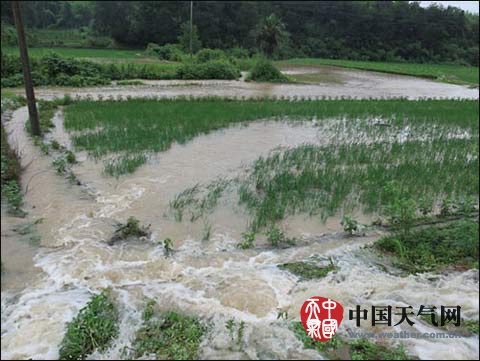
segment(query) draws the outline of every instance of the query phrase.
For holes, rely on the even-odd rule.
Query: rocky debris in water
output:
[[[116,229],[112,237],[107,241],[108,245],[112,245],[120,241],[123,241],[135,239],[147,239],[151,236],[150,225],[146,226],[141,226],[139,220],[134,217],[129,217],[125,224],[121,223],[116,223]]]

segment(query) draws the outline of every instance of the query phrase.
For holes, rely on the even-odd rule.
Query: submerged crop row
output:
[[[478,102],[473,100],[429,100],[409,101],[405,99],[385,100],[310,100],[293,102],[284,100],[249,100],[203,99],[192,100],[180,99],[138,99],[125,101],[96,101],[88,100],[76,102],[65,109],[65,128],[69,131],[76,131],[73,140],[76,150],[87,150],[89,155],[98,159],[110,154],[117,155],[113,164],[111,159],[106,166],[106,173],[118,175],[133,171],[148,160],[145,153],[167,151],[174,142],[182,144],[199,135],[204,134],[242,122],[268,118],[286,119],[290,121],[312,119],[342,118],[354,122],[360,119],[378,118],[387,119],[395,126],[424,125],[455,127],[474,133],[478,133]]]
[[[305,213],[311,216],[319,214],[321,218],[325,219],[339,211],[349,212],[358,207],[367,212],[378,211],[389,202],[388,185],[392,182],[399,184],[404,193],[414,198],[428,198],[431,204],[446,197],[478,197],[479,189],[478,139],[448,139],[442,138],[428,141],[412,141],[400,143],[341,144],[325,146],[305,145],[290,149],[275,151],[266,157],[261,157],[253,163],[245,173],[232,180],[229,190],[237,193],[239,204],[244,206],[251,217],[251,230],[256,231],[294,214]],[[215,189],[209,184],[206,191],[197,185],[192,191],[186,191],[178,195],[171,204],[178,216],[187,211],[191,219],[196,219],[209,210],[208,204],[214,207],[216,202],[210,203],[205,200],[212,196],[209,189]],[[216,200],[222,194],[216,194]]]

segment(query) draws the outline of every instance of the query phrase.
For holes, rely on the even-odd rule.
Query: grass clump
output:
[[[273,226],[266,232],[267,242],[273,247],[286,247],[291,246],[296,244],[296,240],[295,238],[291,238],[286,236],[283,230],[282,230],[277,227]]]
[[[294,262],[282,264],[278,266],[280,269],[288,271],[294,274],[304,280],[323,278],[333,271],[337,270],[337,268],[330,259],[330,264],[326,266],[322,267],[309,263],[305,262]]]
[[[93,297],[85,307],[80,310],[78,314],[67,326],[67,331],[60,346],[59,357],[62,360],[75,360],[84,359],[95,350],[103,351],[108,347],[111,342],[118,334],[118,327],[117,323],[118,317],[118,312],[115,304],[112,302],[109,290],[105,290]]]
[[[24,212],[20,209],[23,204],[23,198],[18,181],[14,180],[9,181],[2,184],[2,195],[6,198],[8,205],[8,212],[14,215],[23,216]]]
[[[250,249],[254,247],[255,235],[255,233],[251,232],[244,232],[242,235],[242,237],[244,241],[237,244],[236,247],[243,250]]]
[[[143,314],[144,325],[137,331],[135,341],[133,342],[134,358],[155,354],[157,359],[178,360],[191,360],[196,359],[198,348],[207,328],[197,317],[184,315],[172,311],[161,313],[155,311],[155,304],[152,300],[147,306]]]
[[[255,64],[248,75],[245,81],[268,82],[279,83],[284,82],[288,82],[291,80],[287,76],[281,73],[273,64],[273,63],[265,59],[259,59]]]
[[[408,360],[412,358],[406,354],[405,347],[401,344],[394,348],[392,348],[374,343],[364,339],[356,339],[350,342],[346,341],[336,334],[327,342],[319,342],[311,338],[304,329],[301,322],[297,321],[292,323],[293,331],[295,335],[303,344],[304,348],[313,349],[331,359],[346,359],[346,355],[353,360]]]
[[[442,269],[448,266],[455,266],[463,268],[478,268],[479,236],[479,230],[478,221],[470,220],[461,220],[442,227],[429,227],[407,234],[387,236],[382,238],[375,242],[374,248],[394,257],[394,264],[400,268],[410,273],[423,272]]]

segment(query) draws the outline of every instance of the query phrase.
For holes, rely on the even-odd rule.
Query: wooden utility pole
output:
[[[30,69],[28,53],[26,43],[23,23],[20,10],[20,1],[12,1],[13,16],[17,32],[18,43],[22,65],[27,101],[32,134],[38,136],[41,134],[38,114],[36,106],[33,84]]]
[[[191,58],[193,56],[192,45],[193,27],[193,1],[190,1],[190,47],[190,54]]]

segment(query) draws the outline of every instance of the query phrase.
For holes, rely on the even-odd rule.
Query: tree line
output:
[[[434,5],[423,9],[418,2],[398,1],[198,1],[194,3],[193,19],[202,47],[219,49],[239,47],[255,51],[261,50],[276,58],[299,57],[316,57],[360,60],[432,62],[436,63],[451,62],[478,65],[479,20],[477,15],[467,13],[457,8]],[[23,1],[23,10],[26,26],[32,28],[69,28],[88,27],[93,33],[111,36],[119,46],[144,47],[149,43],[163,44],[176,43],[190,15],[190,1]],[[10,1],[2,1],[2,22],[11,22]]]

